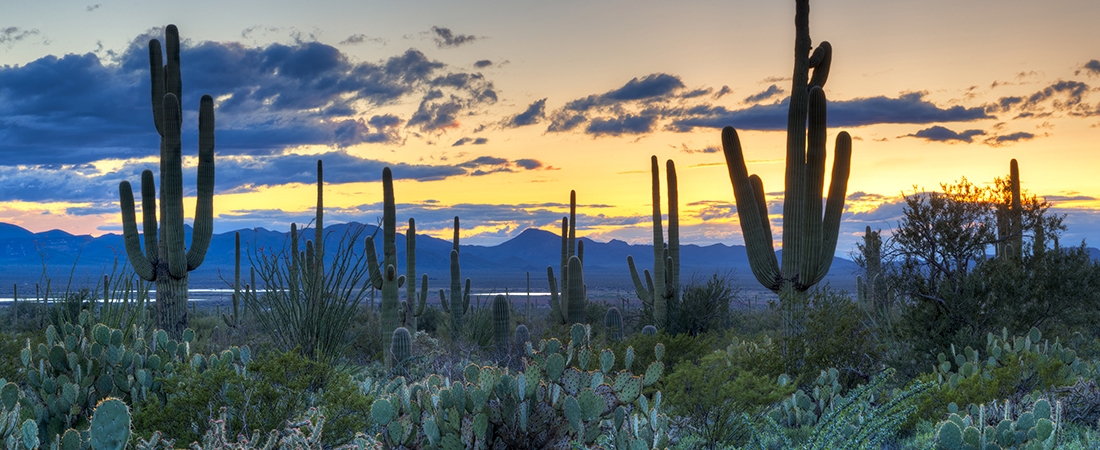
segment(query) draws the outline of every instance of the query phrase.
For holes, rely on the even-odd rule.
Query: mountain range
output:
[[[129,273],[122,235],[106,234],[101,236],[75,235],[59,230],[34,233],[15,225],[0,223],[0,296],[10,296],[12,285],[18,285],[21,298],[34,293],[36,283],[49,276],[55,289],[72,279],[72,286],[92,285],[106,272]],[[526,292],[529,272],[532,292],[547,291],[547,267],[554,267],[555,276],[560,277],[561,240],[559,235],[539,229],[528,229],[511,239],[495,246],[460,245],[462,277],[472,279],[474,292],[503,291]],[[634,255],[639,270],[652,267],[652,245],[632,245],[622,241],[598,242],[579,237],[584,243],[585,279],[592,292],[620,292],[622,296],[633,297],[633,287],[626,261],[627,255]],[[745,292],[764,291],[752,276],[744,246],[704,245],[681,245],[681,272],[683,281],[701,280],[715,274],[727,277]],[[191,286],[197,288],[225,288],[231,282],[234,260],[234,232],[214,234],[203,265],[191,273]],[[429,274],[429,287],[432,291],[449,286],[449,255],[453,245],[451,241],[418,234],[417,239],[417,271]],[[242,243],[242,275],[248,277],[248,254],[255,255],[257,250],[268,252],[289,248],[289,233],[258,228],[240,230]],[[381,231],[376,226],[353,223],[326,226],[326,255],[335,255],[343,238],[360,229],[359,239],[351,248],[361,254],[365,237],[377,233],[376,239],[381,240]],[[857,266],[848,259],[835,258],[827,282],[840,289],[853,289]],[[396,239],[400,274],[404,273],[405,237],[400,232]],[[312,228],[300,231],[302,242],[314,236]],[[190,242],[191,227],[186,227],[187,242]],[[377,250],[382,251],[380,241]]]

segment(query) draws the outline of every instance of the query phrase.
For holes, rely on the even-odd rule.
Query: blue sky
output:
[[[61,228],[80,235],[119,231],[117,184],[155,166],[158,139],[150,119],[147,44],[168,23],[178,24],[183,38],[184,155],[194,157],[197,102],[202,93],[216,98],[217,134],[216,230],[259,226],[284,230],[311,217],[315,160],[325,160],[328,220],[374,222],[381,214],[381,167],[391,166],[397,179],[399,220],[415,216],[422,231],[445,237],[452,216],[461,215],[468,243],[497,243],[529,227],[555,229],[571,189],[578,190],[582,233],[598,240],[649,241],[649,155],[677,161],[685,242],[741,244],[719,142],[720,127],[733,124],[742,134],[751,171],[761,174],[773,205],[781,201],[783,136],[793,43],[793,2],[498,2],[202,2],[156,6],[142,2],[61,2],[0,5],[0,219],[38,231]],[[846,129],[855,139],[848,205],[839,252],[846,253],[864,227],[891,228],[900,216],[900,194],[962,178],[983,184],[1006,174],[1009,158],[1020,160],[1024,189],[1054,201],[1070,227],[1067,242],[1100,242],[1100,185],[1093,174],[1100,165],[1100,55],[1090,38],[1100,10],[1096,2],[934,1],[915,3],[830,0],[811,3],[811,37],[832,42],[835,57],[828,86],[830,135]],[[185,187],[193,186],[194,167],[185,168]]]

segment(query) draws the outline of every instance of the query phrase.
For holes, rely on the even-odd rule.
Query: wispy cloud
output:
[[[37,29],[26,29],[12,26],[0,28],[0,46],[4,46],[11,49],[15,44],[25,41],[34,36],[40,36],[41,32]]]
[[[504,120],[504,128],[512,128],[536,124],[546,118],[545,107],[547,98],[543,98],[534,102],[523,112],[509,117]]]
[[[920,130],[914,133],[898,137],[912,137],[924,139],[930,142],[964,142],[968,143],[972,142],[974,136],[986,135],[985,131],[978,129],[967,130],[960,132],[956,132],[947,128],[938,125],[932,127]]]
[[[749,96],[744,99],[744,103],[753,104],[758,103],[784,94],[787,92],[775,84],[771,84],[768,88],[761,92]]]
[[[476,36],[471,35],[455,34],[448,28],[434,26],[430,28],[434,36],[434,40],[439,48],[452,47],[456,47],[464,44],[471,43],[478,39]]]

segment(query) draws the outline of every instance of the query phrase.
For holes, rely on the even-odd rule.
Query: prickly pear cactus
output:
[[[1036,402],[1031,410],[1022,412],[1015,420],[1005,417],[1000,418],[995,414],[987,414],[984,406],[973,408],[968,415],[960,416],[954,404],[949,405],[950,413],[947,420],[937,425],[935,439],[935,448],[944,450],[979,449],[1040,449],[1047,450],[1055,448],[1062,425],[1061,404],[1057,402],[1054,407],[1046,399],[1041,399]]]
[[[131,417],[129,409],[122,401],[116,398],[108,398],[99,402],[95,409],[91,422],[89,434],[91,447],[95,450],[124,450],[130,437]]]
[[[655,352],[657,359],[640,375],[627,370],[612,372],[616,356],[610,350],[596,351],[589,346],[591,327],[575,325],[568,345],[553,338],[528,346],[525,371],[513,372],[507,368],[471,364],[465,369],[461,380],[452,380],[433,375],[423,381],[409,384],[400,376],[385,387],[372,407],[371,418],[382,432],[373,439],[387,448],[569,448],[573,446],[593,446],[600,435],[612,430],[612,438],[620,448],[664,448],[668,441],[668,418],[660,413],[661,392],[646,395],[642,389],[656,382],[663,371],[663,347],[659,344]]]
[[[250,359],[249,347],[233,347],[218,355],[202,356],[191,352],[190,345],[195,333],[189,329],[184,330],[182,341],[171,340],[163,329],[154,331],[147,342],[144,330],[136,326],[128,333],[93,322],[90,313],[82,311],[77,322],[47,327],[46,341],[33,348],[29,345],[21,351],[20,358],[26,372],[27,384],[25,407],[33,411],[42,442],[52,442],[70,428],[83,429],[88,428],[90,415],[100,401],[109,397],[120,399],[128,404],[138,404],[146,398],[163,397],[162,382],[183,364],[190,364],[192,368],[201,372],[209,367],[225,365],[241,370]]]

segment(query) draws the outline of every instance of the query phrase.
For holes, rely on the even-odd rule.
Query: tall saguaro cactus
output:
[[[469,308],[471,280],[467,277],[464,290],[461,283],[459,259],[459,217],[455,215],[454,222],[453,248],[450,254],[450,299],[449,303],[443,288],[439,289],[439,293],[442,309],[450,313],[451,319],[451,329],[452,339],[457,340],[461,335],[463,327],[463,317]]]
[[[789,308],[788,334],[801,334],[801,306],[805,291],[823,279],[830,267],[836,246],[851,160],[851,139],[847,132],[840,132],[837,137],[830,185],[824,211],[822,205],[826,152],[826,98],[822,88],[826,81],[831,63],[831,47],[828,42],[821,42],[811,55],[808,0],[796,0],[795,64],[789,107],[783,219],[783,256],[781,267],[775,255],[762,182],[758,176],[748,174],[738,136],[733,127],[724,127],[722,134],[724,151],[752,271],[762,285],[780,294],[782,303]]]
[[[642,281],[632,256],[628,256],[627,261],[638,299],[653,309],[654,319],[659,327],[665,327],[668,322],[669,305],[678,303],[680,295],[679,280],[680,267],[678,229],[678,187],[674,161],[668,160],[666,164],[668,208],[668,241],[666,246],[662,224],[659,168],[657,156],[653,155],[651,159],[653,219],[654,270],[652,274],[647,270],[644,271],[646,285]]]
[[[570,191],[570,215],[562,218],[561,249],[561,269],[560,296],[558,282],[553,273],[553,268],[548,266],[547,271],[551,293],[550,302],[551,310],[550,317],[552,322],[568,325],[574,323],[584,323],[586,302],[582,271],[583,255],[583,241],[576,240],[576,191]],[[570,277],[575,274],[578,281],[571,281]],[[575,257],[576,263],[571,262]]]
[[[382,291],[381,312],[381,329],[383,340],[384,357],[387,369],[392,367],[391,346],[394,330],[404,325],[404,320],[399,311],[399,289],[405,282],[405,276],[397,276],[396,223],[396,213],[392,174],[391,170],[387,166],[382,175],[384,203],[383,210],[383,260],[381,265],[378,264],[373,237],[367,237],[365,242],[370,276],[373,287]]]
[[[152,171],[143,170],[141,183],[144,244],[144,253],[137,228],[133,191],[128,181],[120,182],[119,189],[126,251],[130,262],[139,277],[156,283],[156,326],[167,331],[173,337],[179,339],[187,325],[188,273],[201,265],[209,248],[213,227],[214,158],[214,114],[212,97],[204,94],[200,100],[199,119],[199,155],[197,185],[197,199],[191,247],[185,245],[181,153],[181,107],[180,50],[178,29],[171,24],[165,30],[167,63],[163,63],[160,41],[154,39],[149,42],[153,115],[156,128],[161,137],[160,152],[160,189],[159,221],[156,189]]]
[[[416,275],[416,235],[415,220],[410,217],[406,237],[406,299],[401,306],[403,313],[404,326],[413,332],[417,330],[417,320],[425,311],[428,292],[428,277],[426,273],[422,275],[421,290],[417,292]]]
[[[1016,159],[1011,159],[1010,166],[1009,187],[1011,195],[1011,203],[1007,205],[998,205],[997,225],[998,239],[995,248],[997,257],[1006,257],[1018,260],[1022,259],[1023,231],[1023,217],[1020,182],[1019,167]]]

